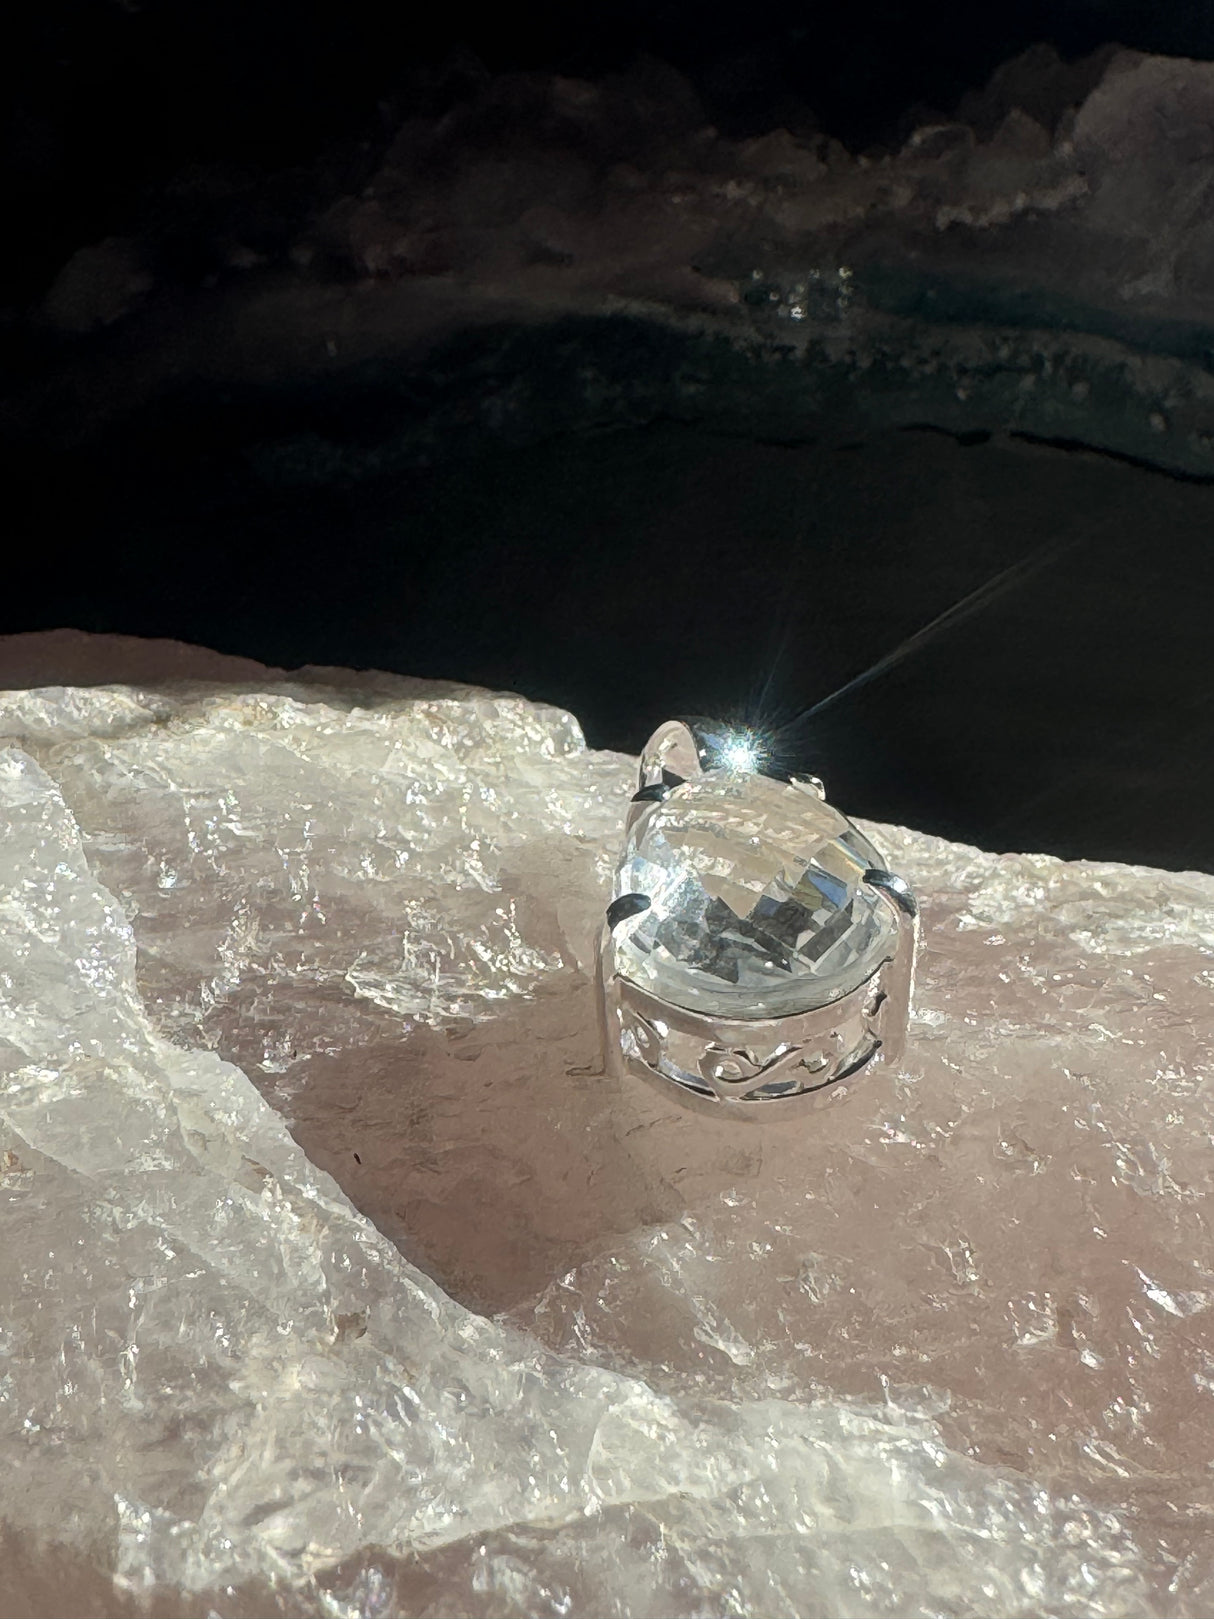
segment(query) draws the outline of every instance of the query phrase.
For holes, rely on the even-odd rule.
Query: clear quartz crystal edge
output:
[[[786,1016],[829,1004],[857,987],[895,952],[897,920],[879,894],[864,883],[865,872],[886,863],[876,847],[836,809],[794,785],[751,772],[722,769],[686,781],[635,821],[616,875],[615,895],[643,894],[651,901],[647,909],[621,921],[613,932],[616,971],[669,1003],[708,1014],[758,1018]]]

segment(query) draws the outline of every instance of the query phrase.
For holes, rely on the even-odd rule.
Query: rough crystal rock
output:
[[[876,891],[863,886],[865,872],[884,864],[873,844],[813,793],[753,772],[723,769],[681,785],[637,822],[616,882],[616,894],[644,894],[650,906],[613,929],[617,970],[666,1000],[694,1010],[738,1016],[778,1016],[821,1006],[856,987],[893,953],[897,922]]]
[[[0,701],[0,1416],[5,1615],[418,1616],[932,1615],[1202,1619],[1213,1607],[1214,1268],[1209,1245],[1214,878],[992,854],[888,827],[878,840],[919,891],[926,928],[906,1066],[845,1085],[802,1126],[733,1131],[602,1075],[588,972],[634,766],[587,750],[570,716],[514,698],[356,675],[249,676],[234,681],[12,691]]]

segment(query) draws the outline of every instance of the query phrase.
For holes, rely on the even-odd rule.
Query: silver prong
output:
[[[816,797],[821,800],[825,800],[826,796],[825,788],[821,779],[814,776],[794,776],[789,778],[791,785]]]
[[[919,938],[919,913],[916,899],[906,880],[891,872],[874,868],[866,872],[864,882],[880,893],[897,918],[898,932],[894,955],[880,971],[880,983],[884,996],[876,1014],[876,1028],[882,1043],[880,1058],[887,1063],[897,1063],[903,1055],[913,991],[915,962]]]
[[[654,805],[663,802],[674,789],[669,782],[659,781],[639,788],[631,799],[626,813],[625,826],[626,835],[631,833],[638,820]]]
[[[913,917],[917,916],[918,908],[913,892],[904,878],[885,870],[872,868],[866,872],[863,880],[870,886],[877,889],[890,898],[900,912]]]
[[[650,908],[651,900],[648,895],[638,892],[632,892],[617,897],[607,906],[606,915],[608,929],[612,931],[623,921],[631,917],[642,913]]]

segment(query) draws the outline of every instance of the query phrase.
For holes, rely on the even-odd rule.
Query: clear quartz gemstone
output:
[[[717,769],[680,785],[636,822],[616,877],[615,894],[641,893],[651,901],[648,908],[620,922],[613,931],[616,971],[652,993],[684,1008],[737,1018],[780,1016],[824,1005],[857,987],[894,951],[897,923],[879,894],[862,883],[865,871],[885,864],[874,846],[839,812],[808,791],[759,774]]]

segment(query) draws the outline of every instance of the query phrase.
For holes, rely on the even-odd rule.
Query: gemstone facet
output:
[[[840,813],[805,788],[751,772],[719,768],[680,784],[634,823],[617,876],[615,895],[645,895],[650,904],[622,918],[613,931],[616,972],[676,1006],[736,1018],[778,1017],[824,1005],[858,987],[895,951],[897,920],[879,894],[864,883],[865,872],[884,863],[876,848]]]

